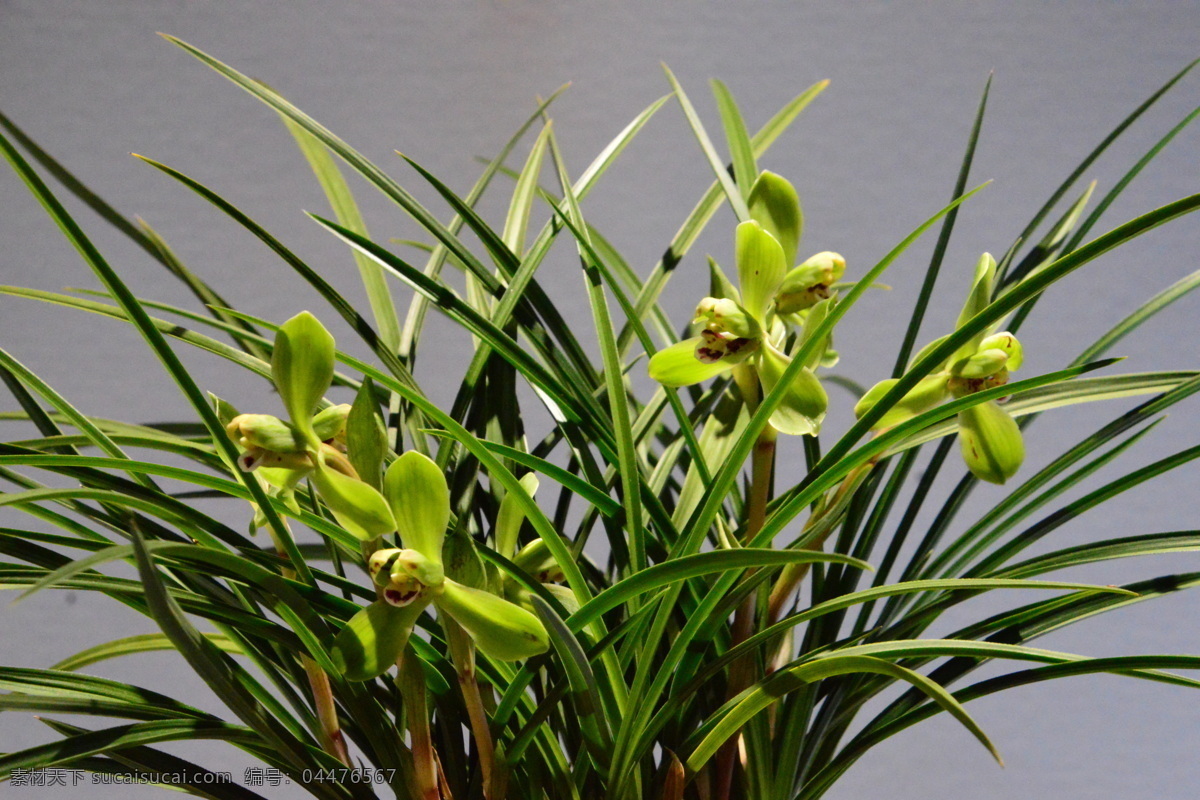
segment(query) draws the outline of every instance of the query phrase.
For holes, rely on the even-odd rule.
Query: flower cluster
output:
[[[445,573],[443,546],[452,514],[447,479],[435,462],[418,452],[407,452],[395,459],[382,477],[382,492],[358,474],[346,453],[355,445],[346,428],[353,407],[344,404],[316,411],[333,379],[335,348],[333,338],[315,317],[304,311],[281,326],[275,340],[272,362],[273,378],[290,420],[263,414],[224,414],[227,433],[241,451],[237,466],[260,477],[271,495],[298,511],[294,490],[306,478],[342,528],[373,549],[382,537],[398,531],[401,547],[377,549],[368,558],[368,570],[378,589],[378,599],[351,618],[333,642],[332,656],[348,680],[367,680],[385,672],[400,657],[419,616],[430,605],[454,619],[468,633],[480,651],[494,659],[517,660],[546,651],[549,638],[540,620],[530,610],[482,588],[459,583]]]
[[[739,381],[746,402],[755,405],[762,395],[774,389],[793,360],[787,351],[794,328],[799,328],[799,345],[806,344],[836,302],[835,285],[845,272],[845,262],[838,253],[821,252],[789,271],[788,265],[796,262],[803,225],[801,207],[794,187],[780,176],[764,171],[754,183],[747,202],[751,218],[736,226],[735,242],[738,288],[728,281],[715,262],[710,262],[713,273],[713,296],[703,298],[697,307],[693,323],[703,326],[698,335],[659,351],[649,361],[649,375],[666,386],[691,385],[731,370],[740,370]],[[789,385],[770,422],[777,431],[795,435],[818,434],[829,400],[813,370],[832,357],[828,341],[818,344]]]
[[[1010,373],[1020,368],[1024,354],[1019,340],[1009,332],[989,332],[985,330],[972,337],[941,363],[880,418],[873,427],[877,430],[892,427],[938,405],[949,397],[962,398],[1007,384]],[[995,401],[984,401],[961,411],[957,416],[960,447],[967,468],[980,479],[1001,484],[1017,472],[1024,458],[1024,446],[1020,429],[1012,416]],[[957,323],[961,326],[986,307],[992,300],[996,273],[996,261],[986,252],[978,262],[971,290]],[[860,418],[899,381],[893,378],[876,383],[861,399],[854,410]],[[915,363],[948,337],[943,337],[928,345],[913,358]]]
[[[764,171],[754,183],[748,203],[751,219],[736,226],[735,248],[739,286],[734,288],[711,258],[713,294],[698,303],[692,324],[702,326],[698,334],[655,353],[649,363],[649,376],[667,386],[689,386],[732,369],[745,401],[752,407],[778,384],[793,359],[786,351],[789,340],[805,346],[837,302],[836,289],[846,270],[845,260],[836,252],[820,252],[788,272],[785,267],[797,254],[803,220],[797,194],[789,181]],[[993,329],[973,336],[923,379],[873,425],[875,431],[892,427],[940,404],[949,397],[961,398],[1006,384],[1010,373],[1022,366],[1022,346],[1013,334]],[[976,477],[994,483],[1003,483],[1019,469],[1024,457],[1023,439],[1015,420],[994,400],[971,406],[958,414],[959,441],[965,464]],[[829,400],[814,371],[819,366],[832,366],[838,359],[827,340],[813,347],[769,420],[773,428],[783,433],[817,435]],[[986,252],[978,262],[971,290],[957,324],[961,326],[992,302],[997,262]],[[854,412],[860,418],[899,382],[889,378],[876,384],[858,401]],[[947,339],[943,336],[919,352],[914,362]]]

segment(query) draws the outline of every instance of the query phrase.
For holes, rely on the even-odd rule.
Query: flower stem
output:
[[[345,739],[341,731],[329,677],[308,655],[302,655],[301,660],[313,692],[314,702],[321,729],[321,742],[324,749],[349,768],[353,766],[350,758]]]
[[[759,435],[751,456],[751,479],[748,498],[745,542],[752,541],[765,523],[766,509],[771,495],[777,431],[768,424]],[[730,738],[722,747],[717,756],[714,796],[725,800],[731,796],[734,770],[741,734]],[[731,637],[731,647],[745,641],[752,633],[757,605],[756,596],[752,592],[736,610]],[[743,657],[731,664],[727,695],[731,699],[748,686],[753,680],[753,658]]]
[[[770,593],[765,624],[769,626],[779,621],[782,617],[784,609],[810,570],[810,564],[797,564],[785,568]],[[832,498],[818,507],[805,524],[805,531],[809,530],[824,519],[827,514],[841,507],[846,496],[856,490],[877,463],[873,460],[852,470],[842,481]],[[822,549],[825,541],[836,527],[831,526],[822,536],[806,545],[805,549],[816,551]]]
[[[411,741],[411,749],[414,765],[414,776],[420,800],[442,800],[438,784],[438,770],[430,730],[424,676],[416,656],[412,654],[411,649],[407,649],[397,663],[398,668],[397,683],[402,695]]]
[[[503,800],[493,780],[494,768],[494,746],[475,671],[474,646],[461,626],[447,616],[442,621],[448,644],[451,658],[456,670],[460,689],[468,715],[483,781],[483,794],[486,800]]]
[[[320,729],[320,741],[323,749],[336,758],[348,768],[353,767],[344,736],[341,730],[329,676],[308,655],[301,655],[301,662],[308,678]],[[280,558],[287,559],[287,551],[278,539],[274,530],[268,527],[276,548],[277,554]],[[289,567],[283,567],[281,571],[284,578],[295,580],[297,571]],[[290,533],[286,519],[283,527]]]

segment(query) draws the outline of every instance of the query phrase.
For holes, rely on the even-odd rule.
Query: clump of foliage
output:
[[[1171,130],[1086,217],[1092,187],[1052,217],[1080,174],[1190,66],[1130,116],[1085,159],[999,259],[983,253],[954,328],[917,351],[916,341],[961,204],[987,98],[981,102],[952,198],[874,265],[851,265],[829,250],[804,258],[801,198],[790,179],[759,168],[759,159],[826,85],[809,87],[752,135],[726,87],[712,84],[730,156],[721,157],[679,82],[625,127],[579,177],[567,172],[543,103],[460,197],[408,158],[454,214],[445,224],[381,169],[275,92],[184,42],[172,41],[278,112],[310,162],[337,219],[312,218],[351,247],[371,304],[363,314],[288,247],[195,177],[143,158],[223,211],[293,268],[371,349],[373,361],[350,356],[309,311],[278,325],[240,312],[186,266],[150,226],[125,219],[2,116],[0,149],[104,286],[99,298],[0,286],[2,292],[103,315],[134,327],[195,409],[196,419],[162,425],[92,418],[2,349],[0,372],[20,409],[3,415],[40,433],[0,445],[1,502],[51,526],[0,529],[0,585],[29,592],[53,588],[101,593],[154,620],[161,632],[95,645],[47,669],[0,668],[0,709],[41,711],[57,742],[0,755],[0,778],[54,766],[145,775],[187,771],[192,782],[171,787],[207,797],[258,798],[261,794],[154,746],[179,739],[221,739],[322,798],[665,798],[818,798],[874,744],[943,711],[996,754],[965,702],[1036,681],[1102,671],[1196,688],[1200,683],[1164,669],[1200,669],[1197,656],[1091,658],[1030,647],[1029,640],[1083,618],[1195,585],[1197,572],[1116,587],[1041,579],[1064,567],[1200,547],[1197,532],[1138,532],[1021,559],[1023,552],[1065,522],[1200,455],[1194,445],[1059,506],[1061,494],[1118,457],[1172,406],[1200,389],[1197,371],[1113,373],[1106,351],[1147,318],[1200,283],[1196,272],[1146,302],[1060,371],[1015,379],[1024,357],[1018,331],[1044,290],[1105,253],[1200,207],[1200,194],[1181,199],[1088,239],[1104,208],[1191,117]],[[649,274],[628,265],[584,215],[582,201],[652,116],[671,100],[679,102],[716,177]],[[898,258],[935,227],[940,231],[915,309],[892,373],[852,396],[831,385],[834,329]],[[191,287],[206,314],[136,298],[40,175],[47,172]],[[157,649],[175,650],[228,706],[228,720],[156,692],[81,672],[87,665]],[[1023,431],[1039,414],[1075,404],[1145,394],[1147,399],[1025,476]],[[475,348],[450,409],[431,403],[414,374],[431,308],[466,329]],[[341,169],[347,168],[381,192],[427,231],[426,262],[369,237]],[[230,361],[273,385],[283,408],[238,412],[240,386],[199,387],[175,354],[182,344]],[[537,269],[557,242],[574,247],[593,319],[567,320],[538,282]],[[948,608],[991,590],[1025,590],[1030,600],[939,638],[922,635]],[[729,232],[734,272],[690,253],[697,236],[725,203],[738,221]],[[710,282],[689,323],[669,319],[658,302],[671,276],[687,271]],[[507,218],[495,228],[474,211],[480,196],[502,175],[514,179]],[[248,535],[193,507],[192,496],[223,497],[245,509]],[[781,485],[774,468],[779,447],[802,448],[808,469],[795,485]],[[980,480],[1006,487],[979,519],[964,519],[963,500]],[[962,475],[925,530],[916,523],[944,471]],[[823,429],[828,407],[853,404],[857,422],[834,435]],[[551,422],[538,431],[522,407],[520,385],[531,386]],[[64,713],[130,720],[96,729],[57,720]],[[979,664],[1012,660],[1018,670],[971,682]],[[506,167],[515,147],[539,129],[522,167]],[[596,534],[608,544],[604,564],[584,554]],[[413,289],[406,316],[396,310],[397,285]],[[137,567],[137,580],[104,571],[120,561]],[[882,711],[867,704],[900,685]]]

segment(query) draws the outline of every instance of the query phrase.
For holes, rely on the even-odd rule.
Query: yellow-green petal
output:
[[[766,313],[773,303],[786,269],[785,253],[777,240],[755,220],[739,223],[736,230],[735,249],[743,307],[765,327]]]
[[[728,278],[715,260],[709,255],[708,262],[710,273],[710,286],[709,295],[713,297],[730,299],[740,303],[740,293]]]
[[[417,451],[409,451],[400,456],[389,468],[384,478],[384,492],[394,515],[401,540],[405,547],[418,551],[441,564],[443,541],[451,513],[449,491],[445,476],[435,462]]]
[[[1008,357],[1005,366],[1010,372],[1020,369],[1023,362],[1023,349],[1017,337],[1011,333],[1005,331],[988,336],[981,341],[979,346],[980,350],[996,349],[1004,351]]]
[[[809,368],[803,367],[789,386],[781,402],[770,418],[771,425],[783,433],[793,435],[814,435],[818,433],[828,405],[828,397],[820,382]],[[765,394],[771,392],[778,383],[791,361],[789,357],[767,344],[763,350],[759,365],[759,373]]]
[[[984,378],[994,375],[1004,369],[1008,360],[1008,355],[1005,351],[998,349],[982,349],[969,357],[960,360],[952,366],[951,373],[956,377],[968,379],[977,379]]]
[[[416,621],[429,601],[424,598],[402,607],[397,607],[380,600],[362,609],[353,616],[336,636],[330,652],[334,662],[347,680],[365,681],[383,674],[395,663],[402,653]]]
[[[314,431],[318,439],[326,441],[342,436],[346,433],[347,422],[352,408],[351,404],[338,404],[324,409],[313,416],[312,421]]]
[[[732,368],[733,363],[722,361],[706,363],[696,358],[695,352],[696,346],[702,342],[702,337],[694,337],[677,343],[657,352],[649,361],[648,370],[651,378],[666,386],[678,387],[695,384],[713,377]]]
[[[830,313],[837,307],[837,297],[830,297],[817,303],[809,310],[804,322],[802,333],[798,346],[803,347],[807,345]],[[826,335],[813,351],[806,362],[806,366],[811,369],[815,369],[821,362],[832,340],[832,333]]]
[[[940,404],[948,396],[947,377],[943,372],[923,378],[873,425],[872,430],[878,430],[893,427],[915,416]],[[886,379],[876,384],[859,400],[854,409],[857,418],[861,418],[889,391],[898,383],[898,379]]]
[[[439,610],[448,614],[468,632],[481,652],[497,660],[512,661],[532,657],[548,650],[548,635],[541,621],[532,613],[494,594],[461,585],[447,578],[444,584],[444,592],[433,599]]]
[[[759,223],[781,246],[786,268],[796,262],[803,225],[803,216],[797,192],[791,183],[775,173],[763,171],[755,181],[748,199],[748,205],[751,218]]]
[[[260,414],[240,414],[226,425],[226,431],[236,444],[245,449],[260,449],[280,453],[304,453],[307,449],[307,443],[295,428],[272,415]]]
[[[1023,438],[1020,429],[1010,414],[993,402],[985,402],[960,412],[958,416],[960,448],[968,469],[978,478],[993,483],[1002,484],[1017,472],[1024,458]]]
[[[565,577],[562,569],[543,539],[535,539],[520,550],[513,558],[513,563],[518,567],[526,572],[536,580],[543,583],[554,583],[563,581]]]
[[[312,427],[312,415],[322,397],[331,384],[334,371],[335,340],[311,312],[304,311],[284,323],[277,332],[272,359],[272,370],[275,383],[292,423],[315,448],[319,441]]]
[[[310,479],[318,494],[332,512],[339,524],[358,539],[368,541],[396,530],[396,523],[386,501],[379,492],[366,483],[327,467],[319,467],[310,473]]]
[[[984,253],[977,262],[972,286],[955,327],[960,327],[990,304],[992,296],[997,264],[989,253]],[[986,332],[980,332],[959,348],[951,358],[951,364],[977,351]]]

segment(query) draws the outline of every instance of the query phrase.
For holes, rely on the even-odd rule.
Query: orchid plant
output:
[[[550,96],[497,152],[468,193],[458,194],[410,157],[404,163],[447,204],[441,217],[389,174],[265,84],[176,39],[170,40],[278,113],[308,161],[337,218],[312,221],[348,247],[370,303],[361,311],[286,244],[200,179],[149,158],[141,159],[209,202],[292,267],[369,352],[355,357],[307,310],[279,324],[231,306],[146,223],[128,219],[1,115],[0,152],[76,248],[101,289],[74,295],[4,285],[0,294],[66,306],[134,327],[195,411],[192,420],[144,423],[100,419],[65,397],[4,348],[0,373],[14,400],[0,420],[18,430],[0,446],[0,508],[25,512],[37,523],[0,529],[0,588],[100,593],[149,618],[154,632],[92,644],[54,665],[0,668],[0,711],[37,711],[54,741],[0,753],[0,777],[17,786],[44,769],[76,768],[163,783],[162,774],[187,776],[166,788],[211,798],[262,799],[249,769],[241,780],[160,743],[214,739],[318,799],[466,800],[817,800],[878,743],[935,714],[946,713],[998,758],[998,749],[966,706],[973,699],[1040,680],[1102,672],[1199,689],[1200,655],[1086,656],[1030,647],[1029,640],[1076,621],[1197,585],[1200,573],[1174,571],[1121,585],[1060,580],[1058,569],[1200,550],[1197,531],[1097,533],[1087,544],[1028,550],[1062,525],[1200,457],[1196,444],[1064,500],[1062,495],[1120,459],[1172,407],[1200,390],[1195,369],[1115,373],[1108,350],[1200,282],[1195,272],[1139,306],[1065,368],[1024,377],[1020,329],[1046,288],[1147,231],[1200,209],[1194,194],[1094,235],[1101,215],[1150,158],[1137,162],[1086,218],[1091,187],[1056,217],[1052,211],[1093,160],[1163,92],[1134,112],[1057,191],[1010,247],[978,259],[967,299],[949,332],[913,353],[931,303],[958,207],[974,194],[967,183],[987,101],[981,102],[950,205],[930,204],[912,232],[873,265],[853,265],[829,250],[799,260],[804,218],[796,186],[758,163],[826,84],[812,85],[752,133],[727,87],[712,83],[729,155],[721,155],[678,79],[573,178],[549,120]],[[671,101],[683,111],[713,179],[656,266],[629,265],[584,214],[587,197],[628,143]],[[875,374],[831,349],[835,330],[894,262],[940,230],[903,340],[891,375]],[[189,286],[204,313],[137,297],[42,176],[50,175]],[[228,714],[84,670],[153,650],[172,651],[212,688]],[[1040,415],[1079,403],[1141,397],[1061,454],[1025,453],[1024,429]],[[417,369],[441,340],[424,334],[428,311],[449,317],[473,348],[452,404],[433,403]],[[240,381],[202,388],[176,355],[192,347],[270,382],[284,414],[239,413]],[[420,243],[370,237],[345,171],[379,191],[426,234]],[[564,316],[539,268],[557,243],[577,257],[592,319]],[[673,274],[711,284],[688,325],[677,328],[659,302]],[[1000,589],[1004,610],[934,636],[929,629],[964,600]],[[514,179],[503,224],[484,220],[476,204],[506,176]],[[249,531],[206,513],[196,498],[229,500]],[[690,252],[708,224],[723,226],[717,258]],[[781,447],[805,459],[799,476],[776,469]],[[993,493],[979,517],[962,501],[975,488]],[[974,670],[983,663],[1023,665],[981,680]],[[836,432],[830,408],[853,409],[856,421]],[[1156,142],[1155,156],[1196,113]],[[733,257],[736,285],[717,263]],[[437,353],[439,374],[457,370]]]

